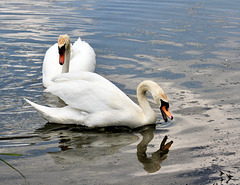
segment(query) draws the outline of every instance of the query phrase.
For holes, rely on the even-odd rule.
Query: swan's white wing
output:
[[[91,113],[95,113],[99,111],[116,110],[123,110],[127,109],[131,107],[139,107],[129,99],[124,93],[108,80],[94,73],[87,72],[83,72],[80,74],[62,74],[57,76],[59,77],[54,78],[54,84],[48,87],[46,91],[51,93],[61,98],[64,102],[70,106],[79,110],[84,111]]]
[[[60,66],[59,63],[58,44],[56,43],[47,50],[45,55],[42,68],[43,80],[43,85],[46,87],[50,85],[52,83],[51,80],[55,75],[61,74],[62,68],[61,64]]]
[[[88,71],[92,72],[95,70],[96,60],[96,55],[93,49],[87,42],[83,41],[82,42],[80,38],[73,44],[72,49],[70,65],[70,70],[69,68],[70,73],[72,73],[82,71]]]

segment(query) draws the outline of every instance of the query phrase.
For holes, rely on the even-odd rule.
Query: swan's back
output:
[[[53,79],[54,83],[45,90],[59,97],[66,103],[70,106],[81,110],[85,110],[89,112],[93,112],[97,110],[110,109],[121,109],[127,105],[129,106],[133,103],[131,99],[112,83],[98,74],[89,72],[82,71],[82,72],[78,74],[74,73],[67,73],[56,76],[57,77]]]
[[[48,87],[46,91],[51,93],[59,97],[70,107],[80,111],[84,111],[86,115],[84,122],[87,126],[95,126],[92,124],[107,126],[103,124],[121,124],[119,123],[126,124],[126,121],[130,121],[135,124],[132,120],[136,120],[136,113],[141,112],[141,108],[137,105],[125,94],[118,88],[108,80],[94,73],[87,72],[83,72],[80,74],[74,74],[66,73],[60,75],[54,79],[54,84]],[[130,116],[133,119],[129,119]]]
[[[82,42],[80,38],[73,44],[71,54],[70,67],[69,71],[72,73],[82,71],[87,71],[92,72],[95,70],[96,60],[96,55],[93,49],[87,42],[83,41]]]

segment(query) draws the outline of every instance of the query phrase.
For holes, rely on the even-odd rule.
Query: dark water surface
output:
[[[23,157],[1,156],[7,161],[23,173],[26,177],[29,184],[217,184],[240,184],[240,134],[239,130],[240,112],[240,8],[240,2],[232,0],[227,1],[217,0],[143,1],[92,0],[74,1],[1,0],[0,5],[0,71],[0,153],[21,153]],[[69,34],[73,43],[79,36],[93,47],[97,55],[97,61],[96,72],[112,81],[127,94],[136,101],[135,91],[138,84],[141,80],[150,79],[159,83],[166,93],[170,102],[170,107],[175,119],[164,124],[157,107],[153,107],[159,116],[157,127],[151,126],[133,131],[124,128],[118,129],[114,128],[91,130],[80,127],[72,126],[46,124],[39,114],[24,102],[23,96],[41,104],[52,104],[47,101],[47,95],[43,93],[41,68],[44,55],[47,49],[56,42],[59,34]],[[4,184],[24,184],[22,177],[3,163],[0,166],[0,182]],[[165,135],[174,142],[167,157],[156,152]]]

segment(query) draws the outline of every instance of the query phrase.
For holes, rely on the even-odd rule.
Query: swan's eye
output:
[[[63,54],[65,50],[65,43],[62,47],[58,47],[59,53],[59,55],[63,55]]]

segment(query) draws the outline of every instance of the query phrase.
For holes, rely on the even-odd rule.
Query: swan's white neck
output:
[[[71,49],[70,51],[71,46],[69,45],[70,46],[66,48],[65,54],[64,63],[62,67],[62,73],[68,73],[69,71],[70,59],[70,55]]]
[[[143,111],[144,115],[144,124],[148,124],[155,123],[157,119],[155,112],[154,112],[149,103],[147,99],[146,92],[149,91],[152,95],[158,105],[161,106],[160,103],[160,98],[161,98],[165,95],[162,89],[154,82],[147,80],[145,80],[138,85],[137,92],[137,96],[139,103],[139,104]]]

